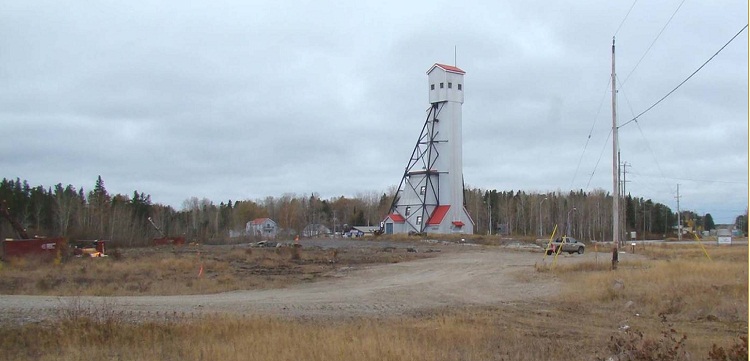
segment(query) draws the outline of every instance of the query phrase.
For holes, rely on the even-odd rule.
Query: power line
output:
[[[630,72],[625,78],[625,80],[621,84],[621,88],[626,83],[629,78],[635,71],[638,67],[641,62],[649,52],[653,46],[662,34],[674,17],[683,4],[684,4],[685,0],[683,0],[678,6],[667,21],[660,31],[651,43],[647,49]]]
[[[635,122],[639,130],[642,137],[646,143],[647,147],[651,153],[653,159],[656,164],[657,168],[663,177],[664,174],[661,167],[657,157],[644,133],[637,120]],[[622,92],[623,96],[624,96],[629,109],[631,111],[631,115],[635,115],[632,105],[629,101],[626,92],[623,91],[623,85],[624,84],[620,83],[620,89],[618,93]],[[619,82],[619,77],[617,79]]]
[[[614,37],[615,37],[626,20],[637,2],[637,0],[634,0],[633,4],[631,6],[623,19],[619,25],[613,36]]]
[[[646,137],[637,120],[635,122],[643,138],[646,142],[646,144],[649,150],[650,151],[658,169],[662,177],[666,179],[664,176],[664,173],[657,158],[655,153],[650,145],[650,143]]]
[[[690,79],[716,56],[738,36],[749,26],[747,24],[738,32],[712,56],[697,69],[684,80],[673,89],[665,95],[655,103],[639,114],[635,117],[619,126],[618,128],[622,128],[632,122],[636,121],[638,118],[652,109],[673,93],[680,87]]]
[[[604,153],[607,148],[610,136],[612,136],[612,131],[610,128],[610,132],[608,134],[607,138],[604,143],[604,145],[601,152],[599,157],[590,176],[586,186],[586,189],[588,189],[592,179],[601,160]]]
[[[608,78],[608,82],[605,88],[595,117],[587,138],[587,139],[580,157],[570,185],[571,189],[572,189],[574,183],[581,164],[593,132],[595,126],[602,108],[610,83],[611,79]]]

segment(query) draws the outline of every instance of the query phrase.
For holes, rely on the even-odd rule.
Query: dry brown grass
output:
[[[612,355],[610,336],[630,336],[617,330],[619,318],[613,320],[607,313],[587,305],[532,302],[494,307],[439,311],[424,314],[375,318],[333,319],[296,319],[218,315],[189,320],[172,319],[168,321],[133,323],[119,318],[104,305],[82,312],[74,305],[53,324],[32,324],[14,327],[0,327],[0,346],[5,360],[84,360],[103,359],[126,360],[322,360],[330,361],[347,360],[584,360],[605,359]],[[739,340],[736,332],[717,323],[708,327],[693,324],[635,323],[633,328],[649,329],[643,338],[646,342],[659,338],[662,331],[674,326],[676,339],[687,333],[685,351],[703,360],[714,343],[727,349]]]
[[[580,360],[580,346],[566,341],[566,337],[581,336],[580,330],[561,330],[547,311],[529,313],[521,307],[511,305],[503,308],[479,309],[433,313],[424,315],[344,320],[317,319],[307,320],[292,320],[264,317],[207,317],[196,321],[134,324],[111,319],[81,315],[63,318],[53,327],[29,325],[16,329],[0,329],[0,340],[6,360],[77,360],[100,359],[135,360],[379,360]]]
[[[329,250],[286,247],[274,248],[254,248],[227,246],[187,246],[183,247],[154,247],[111,251],[118,257],[94,258],[71,258],[59,265],[30,258],[12,259],[0,268],[0,294],[56,295],[84,295],[107,296],[200,294],[242,290],[277,288],[324,278],[338,267],[385,263],[396,263],[430,256],[398,250],[392,252],[340,250],[335,255]]]
[[[710,261],[701,248],[682,245],[670,245],[647,248],[644,252],[651,260],[621,263],[616,271],[602,270],[591,272],[584,263],[557,267],[554,271],[564,280],[566,287],[560,297],[561,305],[587,304],[623,323],[655,339],[666,329],[675,328],[680,335],[687,335],[686,347],[691,353],[705,355],[713,344],[722,344],[729,337],[747,334],[748,320],[748,256],[746,247],[728,247],[706,246],[706,250],[711,257]]]
[[[576,272],[589,266],[585,263],[560,266],[555,271],[559,274],[564,274],[571,284],[562,295],[564,299],[571,302],[579,302],[594,301],[600,303],[633,301],[642,315],[673,315],[681,319],[717,318],[732,321],[747,320],[748,280],[748,261],[746,249],[737,248],[708,248],[709,254],[713,253],[712,260],[708,260],[700,250],[654,249],[649,255],[657,259],[649,261],[632,261],[620,264],[616,272]],[[614,286],[617,281],[621,282],[622,287]],[[669,257],[662,259],[665,254]]]
[[[585,360],[606,359],[613,354],[613,346],[618,341],[647,354],[644,360],[658,360],[653,344],[668,349],[680,341],[681,354],[690,354],[694,360],[706,359],[714,344],[728,349],[748,333],[748,276],[747,247],[708,248],[713,261],[708,261],[699,249],[655,248],[644,261],[623,262],[617,270],[602,269],[597,262],[559,265],[553,269],[541,270],[557,276],[565,291],[554,299],[484,308],[453,309],[406,316],[387,316],[379,318],[293,319],[266,317],[211,316],[198,319],[132,323],[118,318],[103,305],[93,311],[62,314],[55,323],[0,326],[0,347],[6,360],[77,360],[100,359],[127,360],[511,360]],[[257,252],[233,250],[229,255],[236,262],[246,259],[273,262],[275,257],[289,257],[281,254]],[[161,269],[179,268],[181,264],[178,259],[159,264]]]

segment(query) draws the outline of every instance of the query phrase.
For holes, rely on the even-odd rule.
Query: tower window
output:
[[[458,90],[461,91],[462,89],[462,84],[458,83],[460,84],[457,84]]]
[[[440,88],[443,89],[444,87],[444,83],[441,82],[440,84]]]
[[[407,205],[405,212],[405,216],[407,216],[408,217],[410,213],[410,208],[412,207],[408,206]]]
[[[435,88],[435,84],[431,84],[430,87],[431,90],[434,90]]]
[[[448,82],[448,89],[451,89],[452,87],[452,83],[450,82]]]
[[[422,216],[417,216],[416,220],[416,224],[419,225],[423,224],[422,223]]]
[[[426,186],[421,186],[420,190],[420,194],[423,195],[426,193]]]

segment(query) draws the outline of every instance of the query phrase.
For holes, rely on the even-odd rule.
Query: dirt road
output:
[[[399,314],[445,307],[461,307],[473,305],[489,305],[542,298],[557,293],[558,285],[546,275],[534,271],[534,264],[543,260],[540,252],[518,251],[496,248],[475,247],[474,249],[443,253],[436,257],[401,263],[371,266],[363,269],[340,268],[328,279],[318,282],[302,284],[282,289],[231,292],[218,294],[177,296],[99,297],[81,297],[17,296],[0,295],[1,318],[7,321],[33,322],[55,314],[56,310],[89,305],[96,307],[103,305],[113,310],[138,317],[157,314],[170,315],[205,313],[270,314],[294,316],[343,316]],[[560,256],[559,262],[576,262],[593,256],[588,254],[583,256],[573,255]]]

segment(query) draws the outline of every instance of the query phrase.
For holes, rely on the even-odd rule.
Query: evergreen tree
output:
[[[746,238],[748,235],[748,212],[746,211],[745,215],[740,215],[736,217],[735,223],[735,227],[741,231]]]
[[[705,231],[709,231],[716,228],[714,222],[714,221],[710,213],[707,213],[703,218],[703,227]]]

